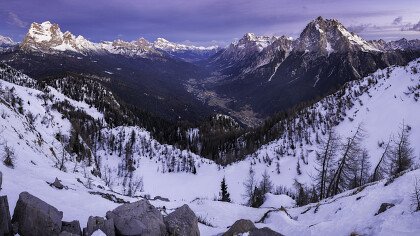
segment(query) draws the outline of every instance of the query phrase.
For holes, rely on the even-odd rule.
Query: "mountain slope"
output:
[[[176,122],[181,119],[195,122],[209,115],[213,111],[197,99],[185,90],[185,84],[188,79],[204,76],[203,70],[194,65],[173,57],[161,49],[155,49],[152,44],[143,39],[130,42],[119,40],[112,42],[93,43],[80,36],[75,36],[69,32],[63,33],[58,25],[47,22],[41,24],[33,23],[22,43],[13,50],[9,50],[0,54],[0,59],[38,80],[47,79],[53,77],[63,77],[68,74],[85,75],[104,78],[109,88],[126,102],[142,110],[171,121]]]
[[[391,49],[385,50],[377,44],[365,40],[355,34],[350,32],[337,20],[328,20],[318,17],[307,25],[298,38],[292,42],[283,37],[283,42],[279,43],[280,39],[267,41],[260,53],[258,47],[252,44],[238,43],[240,47],[233,51],[235,44],[209,59],[210,66],[213,70],[212,76],[204,81],[205,89],[196,88],[203,94],[214,93],[216,97],[230,101],[227,106],[227,110],[233,114],[246,108],[256,118],[265,118],[280,111],[284,111],[298,104],[310,101],[318,97],[322,97],[335,91],[346,82],[362,78],[375,71],[393,65],[404,65],[420,55],[420,50],[414,46],[409,50]],[[246,36],[238,42],[246,41]],[[268,53],[269,48],[275,49]]]
[[[199,224],[202,235],[216,235],[225,231],[236,219],[245,218],[260,222],[257,227],[267,226],[286,235],[347,235],[351,232],[392,234],[405,232],[414,235],[420,231],[414,223],[419,215],[410,211],[408,194],[418,170],[404,175],[385,187],[383,181],[355,193],[348,191],[321,202],[316,213],[314,205],[296,208],[288,204],[290,217],[283,211],[275,210],[280,207],[275,199],[286,196],[270,196],[274,200],[265,202],[264,208],[252,208],[241,205],[247,201],[243,197],[245,190],[243,185],[251,165],[258,181],[262,173],[266,170],[275,186],[283,187],[290,190],[290,196],[294,193],[293,185],[295,180],[308,185],[312,183],[311,174],[315,168],[314,155],[316,148],[316,132],[320,138],[324,136],[321,131],[332,124],[339,135],[346,136],[361,122],[365,123],[367,136],[364,145],[368,150],[374,165],[381,151],[377,143],[398,132],[399,123],[403,121],[411,127],[410,139],[415,153],[419,153],[420,125],[417,113],[419,109],[420,60],[415,60],[405,67],[397,67],[378,71],[374,74],[361,80],[350,82],[340,91],[301,111],[294,116],[275,125],[285,128],[276,141],[264,146],[246,159],[223,168],[208,160],[170,145],[161,144],[152,138],[149,133],[140,127],[113,127],[105,122],[104,115],[94,103],[73,100],[54,88],[42,85],[10,67],[4,65],[0,67],[1,88],[0,98],[2,143],[13,149],[15,158],[14,169],[0,164],[4,184],[0,193],[8,195],[12,212],[20,192],[28,191],[64,211],[64,220],[79,219],[84,226],[89,215],[104,215],[106,211],[115,208],[117,204],[97,194],[107,194],[128,201],[134,201],[139,198],[129,196],[158,196],[169,198],[169,202],[158,200],[152,202],[155,206],[164,207],[169,211],[187,202],[195,213],[215,227]],[[225,176],[233,203],[212,201],[218,194],[222,177]],[[373,216],[382,202],[391,202],[397,206],[377,216]],[[49,186],[57,176],[68,189],[59,190]],[[390,228],[397,216],[401,227]],[[349,221],[347,215],[357,215],[361,220]],[[297,174],[296,165],[301,160],[301,175]],[[306,165],[300,157],[300,153],[304,154]],[[143,189],[135,187],[142,182]],[[276,172],[278,161],[280,173]],[[64,154],[64,165],[61,158]]]

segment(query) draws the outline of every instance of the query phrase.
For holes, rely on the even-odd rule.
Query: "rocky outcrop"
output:
[[[118,207],[112,211],[107,212],[106,217],[108,219],[113,219],[116,231],[116,235],[126,236],[133,235],[151,236],[156,235],[167,235],[166,227],[161,214],[157,209],[146,200],[142,200],[132,203],[125,204]]]
[[[378,211],[375,215],[377,215],[386,211],[390,208],[394,207],[395,205],[396,204],[388,203],[382,203]]]
[[[13,232],[11,221],[10,213],[9,208],[7,197],[8,196],[0,196],[0,235],[9,236],[14,235]],[[1,175],[1,171],[0,173]]]
[[[95,217],[91,216],[88,220],[87,227],[83,229],[83,235],[86,236],[90,236],[95,232],[99,230],[103,232],[106,236],[115,236],[114,221],[111,219],[106,219],[102,217],[96,216]]]
[[[199,236],[200,234],[198,226],[198,219],[194,212],[190,209],[188,205],[185,204],[174,211],[164,218],[165,223],[168,231],[170,235]]]
[[[230,227],[228,231],[223,234],[223,236],[232,236],[248,232],[256,228],[253,222],[249,220],[241,219],[239,220],[238,220]]]
[[[258,229],[254,229],[249,232],[249,236],[283,236],[283,235],[279,233],[274,231],[267,227],[263,227],[265,228]]]
[[[62,231],[60,234],[60,236],[78,236],[82,235],[82,233],[79,221],[75,220],[70,222],[63,221],[62,224]]]
[[[249,220],[241,219],[239,220],[238,220],[230,227],[228,231],[223,234],[223,236],[233,236],[241,234],[248,233],[249,236],[281,236],[283,235],[279,233],[274,231],[267,227],[261,228],[260,229],[256,228],[253,222]]]
[[[12,220],[13,227],[17,229],[17,231],[20,235],[29,236],[34,236],[49,235],[54,236],[60,234],[62,226],[63,213],[59,211],[54,207],[48,204],[36,197],[32,195],[27,192],[22,192],[19,196],[19,198],[15,208]]]
[[[49,185],[53,187],[54,187],[58,189],[63,189],[64,187],[64,186],[58,178],[57,179],[56,177],[54,182]]]

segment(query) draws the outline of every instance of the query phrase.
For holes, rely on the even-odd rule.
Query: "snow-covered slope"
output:
[[[214,227],[199,224],[202,235],[216,235],[226,231],[229,226],[238,219],[247,218],[257,222],[277,203],[287,206],[291,218],[283,211],[274,211],[257,224],[258,228],[266,226],[286,235],[347,235],[351,232],[388,235],[403,233],[417,235],[420,229],[413,223],[419,220],[419,215],[409,210],[409,194],[414,176],[419,175],[419,170],[404,175],[385,187],[382,181],[354,195],[349,191],[323,201],[316,213],[313,205],[293,209],[293,201],[287,197],[270,195],[262,208],[255,209],[240,204],[245,203],[243,183],[251,165],[258,181],[266,169],[274,185],[292,189],[295,178],[302,183],[310,184],[314,166],[317,132],[320,139],[327,122],[334,122],[336,132],[345,138],[363,121],[367,136],[364,143],[371,156],[371,162],[375,164],[381,151],[377,144],[397,132],[402,121],[411,126],[411,139],[416,154],[420,152],[420,129],[418,93],[420,81],[420,63],[418,59],[405,67],[396,67],[379,71],[365,79],[347,84],[343,90],[324,99],[301,112],[287,123],[293,134],[284,133],[279,139],[263,147],[245,160],[222,168],[208,160],[187,151],[168,145],[161,144],[152,138],[149,133],[140,127],[111,127],[105,123],[96,135],[101,142],[84,140],[85,148],[90,150],[91,158],[78,162],[75,155],[65,151],[57,138],[57,133],[68,137],[72,135],[72,123],[67,117],[65,110],[79,111],[94,120],[103,122],[104,115],[93,105],[71,99],[52,87],[43,88],[26,76],[6,66],[1,66],[0,121],[2,143],[14,149],[15,167],[9,168],[0,163],[0,170],[3,174],[3,185],[0,194],[8,195],[12,213],[20,191],[29,191],[64,212],[64,220],[78,219],[83,226],[91,215],[104,215],[106,211],[115,208],[117,204],[91,192],[107,193],[128,201],[134,201],[138,198],[123,195],[140,196],[160,196],[169,198],[169,202],[157,200],[151,203],[157,206],[165,206],[168,212],[186,202],[200,218],[205,220]],[[219,194],[221,180],[225,176],[233,203],[213,201]],[[397,206],[377,216],[373,216],[382,202],[391,202]],[[57,176],[68,189],[59,190],[49,186],[48,182],[53,182]],[[67,159],[64,164],[66,171],[59,170],[61,157],[64,152]],[[132,193],[133,188],[142,178],[143,186]],[[297,175],[296,166],[300,160],[302,175]],[[313,117],[317,122],[308,123],[307,117]],[[65,109],[58,107],[67,100]],[[349,216],[357,216],[357,220],[349,220]],[[390,228],[398,219],[398,227]],[[313,208],[302,214],[308,207]],[[132,171],[126,172],[128,165]],[[306,163],[301,159],[301,152]],[[89,160],[95,164],[89,165]]]
[[[386,141],[391,137],[396,137],[403,123],[411,127],[411,134],[410,139],[413,146],[415,155],[419,158],[420,148],[420,108],[419,95],[420,73],[416,72],[420,70],[420,61],[418,59],[403,67],[392,67],[383,70],[379,70],[366,78],[348,83],[338,92],[323,99],[311,106],[298,113],[296,117],[278,124],[284,127],[284,131],[280,138],[262,147],[255,153],[249,156],[248,160],[255,163],[265,162],[270,172],[275,173],[277,168],[276,163],[280,165],[281,172],[277,178],[281,180],[280,184],[292,189],[295,177],[299,182],[310,184],[315,171],[314,166],[318,145],[316,140],[322,139],[327,127],[331,125],[341,138],[349,138],[361,123],[366,135],[362,145],[369,151],[373,168],[377,163],[383,151],[379,144]],[[298,161],[300,165],[302,174],[298,176],[297,169]]]

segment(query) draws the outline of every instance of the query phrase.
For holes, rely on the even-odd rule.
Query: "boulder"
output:
[[[279,233],[274,231],[267,227],[263,227],[265,228],[258,229],[254,229],[250,231],[249,236],[283,236],[283,235]]]
[[[63,213],[59,211],[54,207],[48,204],[36,197],[32,195],[27,192],[22,192],[19,196],[14,212],[12,220],[13,227],[15,227],[20,235],[28,236],[49,235],[54,236],[60,234],[62,226],[62,221]]]
[[[384,212],[390,208],[395,206],[395,204],[389,203],[382,203],[378,211],[375,215],[377,215]]]
[[[189,206],[185,204],[174,211],[164,218],[165,223],[170,236],[171,235],[178,236],[178,235],[187,236],[199,236],[200,234],[198,226],[198,219],[193,211],[189,207]]]
[[[115,236],[114,221],[111,219],[108,220],[102,217],[96,216],[95,217],[91,216],[90,216],[88,220],[87,227],[83,229],[83,235],[85,236],[89,236],[93,235],[93,233],[98,231],[99,230],[103,232],[106,236]]]
[[[0,196],[0,235],[9,236],[14,235],[13,233],[13,229],[12,227],[10,214],[9,207],[8,203],[7,196]]]
[[[51,184],[49,185],[58,189],[63,189],[64,187],[64,186],[61,182],[61,180],[60,180],[56,177],[54,182]]]
[[[154,206],[149,203],[150,202],[144,199],[136,202],[124,204],[116,208],[112,211],[108,211],[106,214],[107,219],[113,219],[116,231],[116,235],[126,236],[135,235],[149,236],[160,235],[167,235],[166,227],[161,214]]]
[[[63,221],[62,224],[62,231],[60,235],[61,236],[65,236],[63,235],[70,236],[74,236],[78,235],[78,236],[82,235],[82,233],[79,221],[75,220],[70,222]]]
[[[256,229],[256,228],[253,222],[249,220],[241,219],[239,220],[238,220],[230,227],[228,231],[223,234],[223,236],[232,236],[249,232],[254,229]]]

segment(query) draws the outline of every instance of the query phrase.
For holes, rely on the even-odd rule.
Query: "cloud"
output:
[[[412,31],[420,31],[420,20],[418,23],[413,25],[411,28]]]
[[[405,25],[402,28],[401,26],[401,31],[420,31],[420,20],[419,22],[415,24],[409,23]]]
[[[8,18],[7,22],[8,24],[16,26],[20,28],[25,28],[28,24],[28,23],[20,19],[17,14],[16,14],[12,12],[8,12]]]
[[[403,18],[404,17],[400,16],[396,18],[395,18],[392,23],[394,25],[400,25],[402,23],[403,19]]]
[[[359,33],[364,31],[370,27],[371,27],[371,24],[362,24],[358,25],[352,25],[348,27],[348,31],[349,29],[350,31],[355,33]]]

